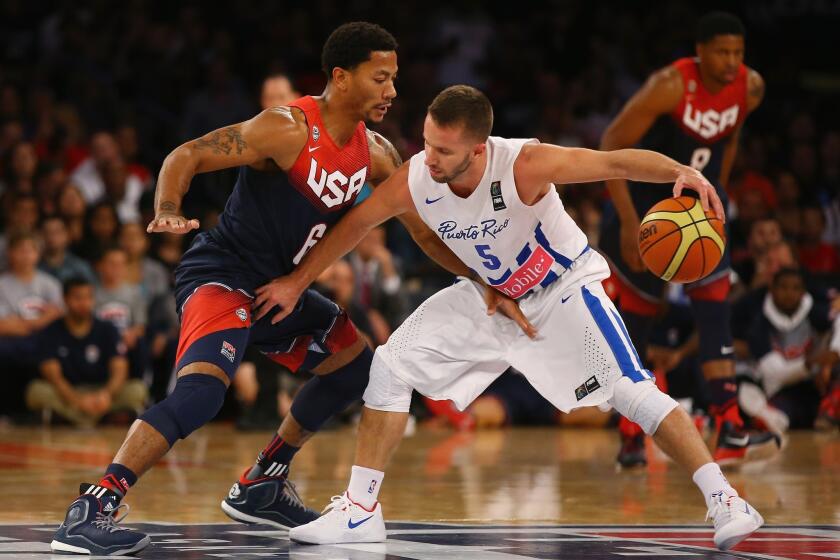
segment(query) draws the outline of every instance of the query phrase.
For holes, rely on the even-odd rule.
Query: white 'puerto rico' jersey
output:
[[[490,137],[487,141],[487,162],[484,174],[477,188],[466,198],[457,197],[445,183],[438,183],[433,180],[425,164],[425,151],[410,158],[408,184],[416,208],[421,218],[463,262],[477,273],[490,285],[514,299],[546,287],[563,273],[577,257],[589,248],[586,236],[566,212],[557,192],[553,189],[533,206],[527,206],[519,198],[514,180],[513,165],[523,145],[537,140]]]

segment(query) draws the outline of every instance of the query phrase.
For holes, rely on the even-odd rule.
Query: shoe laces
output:
[[[709,508],[706,515],[705,521],[712,520],[717,521],[721,519],[721,514],[728,514],[731,503],[731,501],[735,496],[730,496],[721,491],[712,494]]]
[[[96,518],[92,523],[92,525],[102,530],[112,533],[118,531],[125,531],[130,529],[123,527],[119,527],[117,524],[121,522],[128,514],[130,510],[129,506],[126,504],[120,504],[117,508],[106,514],[100,512],[96,512]],[[121,516],[117,516],[117,512],[123,508],[125,508],[124,512]]]
[[[301,509],[305,509],[305,506],[300,495],[296,489],[296,485],[287,479],[284,483],[281,495],[281,499],[293,506]]]
[[[350,503],[349,499],[344,496],[346,495],[337,495],[331,497],[331,502],[324,509],[321,513],[322,516],[331,510],[336,511],[340,511],[346,509]]]

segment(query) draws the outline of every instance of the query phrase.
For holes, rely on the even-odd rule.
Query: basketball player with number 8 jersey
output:
[[[603,134],[601,149],[611,150],[637,146],[658,151],[700,171],[715,185],[718,195],[726,208],[729,200],[725,189],[736,153],[740,131],[748,114],[757,108],[763,98],[764,84],[760,75],[743,64],[744,46],[744,27],[734,15],[713,11],[698,22],[696,33],[697,57],[683,58],[656,72],[628,102]],[[713,441],[715,459],[721,462],[736,462],[767,457],[779,451],[779,438],[766,432],[747,434],[737,406],[737,388],[734,377],[733,345],[729,322],[730,255],[727,247],[718,266],[704,278],[684,286],[690,298],[699,340],[699,358],[711,399],[710,409],[715,425]],[[639,254],[638,241],[640,219],[654,205],[671,195],[662,185],[613,180],[606,182],[612,202],[606,206],[598,249],[609,259],[613,274],[607,283],[617,296],[619,309],[640,356],[645,357],[650,333],[661,303],[666,283],[646,269]],[[639,427],[622,418],[619,428],[623,440],[617,462],[624,467],[646,465],[643,434]]]

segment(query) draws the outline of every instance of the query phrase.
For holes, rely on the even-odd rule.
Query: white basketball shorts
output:
[[[619,314],[601,286],[601,281],[610,273],[606,261],[595,251],[589,251],[550,286],[520,300],[520,307],[538,331],[538,339],[532,340],[511,320],[499,313],[488,317],[481,287],[474,282],[464,279],[429,298],[394,332],[386,344],[378,348],[374,361],[380,365],[365,394],[365,403],[375,409],[377,401],[406,400],[404,393],[408,386],[433,399],[453,401],[462,411],[510,366],[519,370],[541,395],[564,413],[579,407],[600,405],[612,398],[613,384],[622,376],[629,376],[634,382],[652,378],[650,372],[644,369]],[[388,371],[399,379],[385,380]],[[401,395],[386,395],[397,390]]]

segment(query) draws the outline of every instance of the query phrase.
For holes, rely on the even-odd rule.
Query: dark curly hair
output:
[[[740,19],[736,16],[726,12],[716,11],[705,14],[698,22],[695,31],[695,39],[697,43],[707,43],[719,35],[731,35],[744,36],[745,32],[744,26]]]
[[[394,37],[381,26],[367,22],[360,21],[346,23],[340,26],[331,33],[324,45],[321,58],[322,68],[329,81],[332,76],[332,70],[337,67],[347,70],[352,70],[360,64],[370,59],[371,51],[395,51],[398,45]]]

